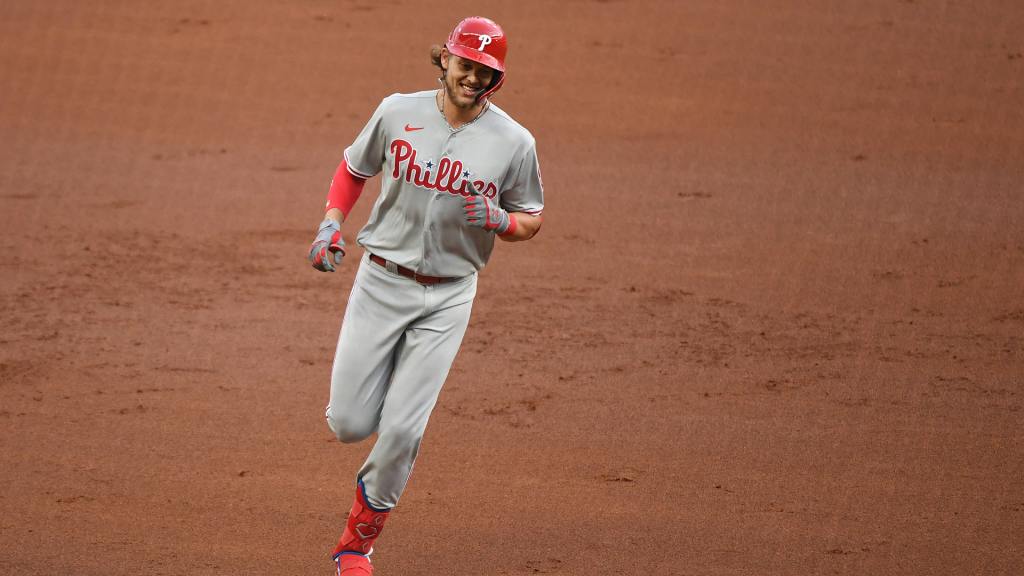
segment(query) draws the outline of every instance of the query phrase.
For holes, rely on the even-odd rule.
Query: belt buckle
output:
[[[399,274],[399,268],[396,263],[389,260],[385,260],[385,269],[393,274]]]

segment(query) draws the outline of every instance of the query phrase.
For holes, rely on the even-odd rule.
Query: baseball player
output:
[[[466,331],[477,286],[477,274],[489,259],[495,240],[520,241],[531,239],[540,228],[544,192],[533,136],[489,99],[505,82],[506,35],[493,20],[473,16],[458,23],[443,46],[431,47],[431,61],[440,69],[440,88],[409,94],[393,94],[382,101],[354,142],[347,148],[329,189],[326,214],[310,250],[309,259],[316,270],[333,272],[346,253],[340,229],[368,178],[382,172],[381,192],[356,240],[365,248],[347,303],[333,365],[327,423],[340,442],[358,442],[377,432],[376,442],[356,478],[355,497],[345,528],[333,554],[339,576],[365,576],[373,573],[368,556],[409,478],[428,419]]]

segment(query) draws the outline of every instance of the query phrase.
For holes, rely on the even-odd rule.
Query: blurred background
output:
[[[545,229],[531,242],[499,246],[482,276],[474,319],[434,415],[412,481],[374,555],[378,574],[1017,574],[1024,570],[1024,448],[1021,405],[1024,392],[1024,111],[1024,5],[1007,0],[723,1],[594,0],[430,3],[409,1],[6,1],[0,23],[0,574],[331,574],[330,552],[341,530],[358,467],[371,445],[340,446],[322,421],[334,345],[359,249],[336,275],[317,274],[305,260],[336,164],[383,96],[437,86],[427,53],[465,15],[491,16],[509,34],[508,80],[494,100],[537,138],[546,189]],[[380,185],[374,179],[343,230],[350,247]]]

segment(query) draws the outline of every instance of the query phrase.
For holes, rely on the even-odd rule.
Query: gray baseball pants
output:
[[[390,509],[396,505],[410,476],[429,417],[460,346],[469,321],[477,283],[476,273],[456,281],[427,286],[385,269],[364,255],[353,284],[344,316],[333,365],[329,403],[326,412],[327,423],[338,439],[346,443],[361,441],[376,432],[377,439],[367,459],[358,473],[364,484],[369,503],[375,508]]]

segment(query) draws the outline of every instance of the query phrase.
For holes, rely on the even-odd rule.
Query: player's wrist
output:
[[[513,235],[518,227],[518,221],[512,213],[505,212],[507,220],[507,224],[504,228],[504,230],[496,229],[496,234],[501,237],[508,237]]]
[[[332,230],[336,232],[340,230],[341,224],[340,220],[333,218],[329,216],[325,216],[324,220],[320,224],[318,228],[319,231]]]
[[[332,207],[326,210],[324,216],[325,219],[331,219],[339,223],[339,225],[344,222],[345,218],[345,213],[338,208]]]

